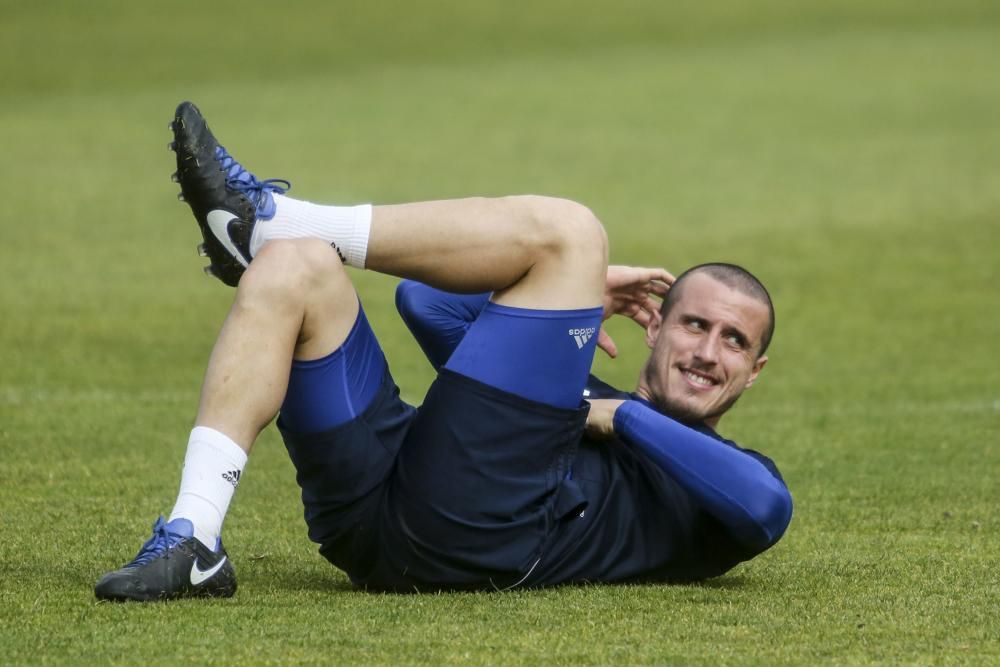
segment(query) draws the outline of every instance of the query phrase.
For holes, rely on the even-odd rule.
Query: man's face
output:
[[[724,284],[705,274],[696,273],[685,278],[680,297],[661,324],[648,329],[647,341],[653,352],[641,375],[638,392],[670,416],[683,421],[694,422],[701,421],[712,427],[754,381],[766,361],[766,357],[758,357],[762,336],[769,322],[768,307],[763,303]]]

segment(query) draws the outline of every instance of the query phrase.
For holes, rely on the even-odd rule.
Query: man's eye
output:
[[[699,330],[704,329],[703,324],[700,320],[696,320],[692,319],[693,320],[688,320],[688,325],[690,328]]]
[[[730,334],[725,337],[725,340],[730,344],[735,347],[741,348],[744,347],[744,342],[741,336],[734,334]]]

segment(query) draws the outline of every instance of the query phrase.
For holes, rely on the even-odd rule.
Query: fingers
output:
[[[656,294],[661,297],[664,297],[669,291],[671,283],[656,280],[658,281],[652,281],[648,283],[647,291]]]
[[[630,318],[644,328],[648,327],[653,320],[660,318],[661,301],[653,296],[648,292],[645,291],[626,302],[621,303],[617,310],[617,314]]]
[[[652,282],[659,282],[669,286],[675,281],[675,277],[663,268],[654,268],[642,267],[640,270],[645,274],[645,280]]]
[[[674,276],[663,268],[643,267],[609,266],[608,281],[605,297],[605,319],[616,314],[630,318],[644,328],[660,318],[659,313],[663,300],[669,292],[671,285],[675,280]]]
[[[661,307],[661,303],[660,301],[649,296],[647,296],[644,301],[643,305],[643,309],[651,313],[659,313]]]
[[[639,297],[623,309],[623,314],[632,317],[639,315],[649,315],[658,314],[663,302],[647,293]]]
[[[603,327],[599,330],[597,346],[612,358],[616,358],[618,353],[617,347],[614,341],[609,334],[607,334]]]
[[[675,279],[671,274],[662,269],[656,269],[657,276],[651,279],[648,285],[647,292],[654,294],[661,298],[666,296]]]
[[[654,302],[655,306],[652,308],[640,308],[629,314],[627,316],[643,328],[648,328],[651,323],[655,321],[659,321],[661,317],[660,312],[658,307],[658,303]]]
[[[662,268],[636,267],[635,285],[642,285],[644,290],[662,297],[666,295],[676,278],[670,273]]]
[[[609,283],[620,285],[631,283],[635,284],[647,282],[658,282],[668,286],[675,282],[675,277],[665,269],[657,267],[636,267],[621,265],[609,265],[608,270]]]
[[[614,428],[614,417],[617,410],[624,401],[617,399],[588,399],[588,403],[590,408],[587,416],[586,427],[588,434],[599,439],[611,438],[615,435]]]

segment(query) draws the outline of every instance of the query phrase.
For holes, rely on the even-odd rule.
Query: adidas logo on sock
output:
[[[579,349],[582,349],[587,342],[591,339],[596,331],[596,327],[589,327],[587,328],[577,328],[569,329],[568,334],[573,337]]]
[[[234,487],[234,488],[238,485],[241,474],[241,470],[233,470],[226,472],[222,473],[222,478],[231,483]]]

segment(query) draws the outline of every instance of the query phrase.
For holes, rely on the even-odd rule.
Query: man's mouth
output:
[[[682,374],[688,382],[699,387],[711,387],[719,384],[719,381],[709,375],[690,369],[681,369]]]

